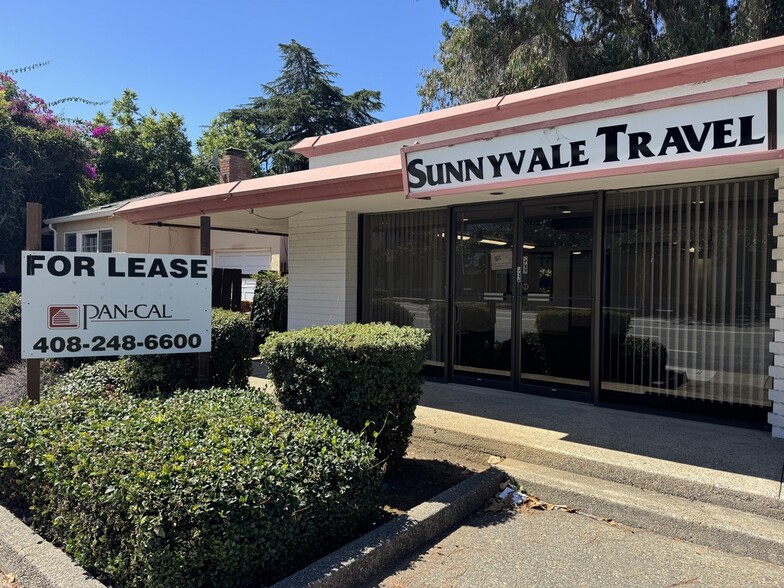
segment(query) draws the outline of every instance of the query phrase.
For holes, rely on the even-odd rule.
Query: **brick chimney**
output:
[[[252,178],[250,161],[247,158],[247,152],[243,150],[234,148],[227,148],[219,163],[219,173],[220,183],[233,182]]]

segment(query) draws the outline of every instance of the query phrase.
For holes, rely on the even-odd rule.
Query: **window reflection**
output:
[[[444,366],[443,352],[446,333],[446,316],[445,312],[447,248],[446,236],[448,217],[446,209],[399,213],[368,215],[364,217],[362,322],[388,322],[401,326],[414,326],[428,331],[431,335],[427,364],[435,366]]]
[[[771,362],[769,343],[774,338],[768,322],[772,315],[770,282],[774,192],[772,180],[759,180],[622,192],[608,195],[606,223],[604,377],[603,389],[630,394],[648,394],[758,406],[769,406],[767,369]]]

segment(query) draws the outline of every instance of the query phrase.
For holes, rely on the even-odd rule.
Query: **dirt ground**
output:
[[[468,478],[482,468],[476,463],[455,462],[454,456],[439,455],[427,447],[419,445],[413,438],[407,454],[398,470],[389,476],[385,484],[386,510],[394,514],[405,512]]]

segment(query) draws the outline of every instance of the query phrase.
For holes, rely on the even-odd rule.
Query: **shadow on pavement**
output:
[[[784,463],[784,440],[772,438],[769,431],[751,429],[597,406],[586,403],[469,386],[426,382],[420,406],[517,425],[521,434],[536,434],[530,428],[539,430],[548,443],[568,442],[729,472],[780,482]],[[488,437],[499,436],[499,428],[488,423],[485,431],[478,422],[471,433]],[[439,419],[438,415],[426,418]]]

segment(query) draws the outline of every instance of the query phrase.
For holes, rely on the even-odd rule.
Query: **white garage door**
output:
[[[255,281],[247,277],[262,270],[267,270],[271,269],[271,254],[269,249],[263,249],[259,250],[219,250],[213,252],[213,264],[215,268],[234,269],[240,269],[243,275],[242,286],[242,300],[247,300],[252,301],[255,285]]]

